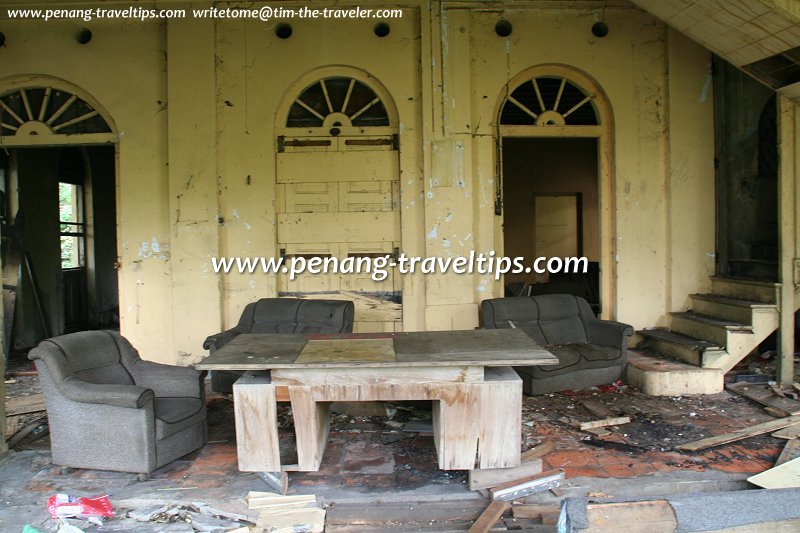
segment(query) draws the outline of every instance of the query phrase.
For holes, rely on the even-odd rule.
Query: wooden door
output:
[[[334,136],[283,139],[283,151],[277,155],[277,214],[279,248],[289,262],[294,256],[346,259],[392,255],[400,248],[399,163],[393,135]],[[312,298],[337,298],[354,300],[356,307],[354,332],[401,331],[400,277],[393,268],[386,267],[386,279],[376,281],[371,273],[337,273],[301,274],[292,280],[285,273],[279,276],[279,290],[282,295]]]

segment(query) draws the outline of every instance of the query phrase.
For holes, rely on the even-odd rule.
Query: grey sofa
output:
[[[353,331],[354,311],[353,301],[337,300],[323,300],[288,298],[264,298],[246,305],[238,323],[235,327],[208,337],[203,343],[203,347],[213,353],[240,334],[293,333],[349,333]],[[233,383],[243,372],[216,371],[211,373],[212,389],[218,392],[231,393]]]
[[[597,319],[584,299],[572,295],[554,294],[526,297],[501,298],[485,300],[481,303],[483,324],[486,329],[506,328],[515,327],[522,330],[539,344],[545,347],[559,358],[559,365],[520,367],[515,368],[523,380],[523,391],[528,394],[542,394],[571,389],[583,389],[616,381],[622,376],[627,360],[627,340],[633,333],[633,328],[627,324]]]
[[[159,364],[142,360],[128,341],[114,331],[86,331],[44,340],[28,354],[35,363],[45,400],[50,431],[53,464],[67,467],[134,472],[144,475],[203,446],[207,439],[207,426],[204,387],[204,373],[191,368]]]

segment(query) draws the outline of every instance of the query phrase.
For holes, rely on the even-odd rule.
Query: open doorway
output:
[[[600,243],[598,138],[553,138],[503,137],[502,142],[504,217],[503,221],[504,255],[511,257],[525,257],[525,265],[532,265],[537,257],[586,257],[589,262],[589,272],[577,274],[563,273],[553,274],[530,272],[505,275],[506,292],[508,296],[566,293],[585,298],[596,313],[600,310],[599,270],[600,262]]]
[[[717,275],[767,281],[778,281],[778,130],[776,93],[717,56],[713,60],[714,84],[717,203]]]
[[[114,146],[18,148],[9,151],[3,162],[5,179],[6,201],[3,229],[4,253],[4,287],[14,303],[5,305],[12,314],[11,349],[24,350],[36,345],[42,339],[71,332],[99,328],[117,328],[119,321],[118,309],[115,152]]]

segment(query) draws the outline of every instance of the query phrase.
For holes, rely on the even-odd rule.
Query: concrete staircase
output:
[[[692,310],[670,314],[670,329],[649,329],[638,331],[645,339],[639,346],[631,351],[627,374],[628,382],[651,395],[710,394],[722,392],[724,374],[755,349],[768,336],[779,327],[778,303],[780,284],[737,278],[711,277],[712,293],[691,295]]]

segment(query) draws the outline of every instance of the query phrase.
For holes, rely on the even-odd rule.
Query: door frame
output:
[[[600,286],[601,318],[612,319],[616,317],[616,269],[614,177],[613,136],[613,113],[608,98],[600,85],[588,74],[573,67],[561,64],[542,64],[524,70],[513,77],[502,87],[495,108],[494,116],[495,146],[496,187],[500,192],[498,199],[502,198],[503,176],[502,143],[504,137],[525,138],[597,138],[598,166],[598,202],[600,241]],[[547,76],[564,78],[591,96],[599,121],[598,125],[585,126],[575,125],[501,125],[500,120],[502,111],[509,95],[520,85],[534,78]],[[495,248],[499,255],[504,255],[503,224],[504,218],[501,209],[495,218]],[[495,287],[495,294],[503,294],[503,279]]]

